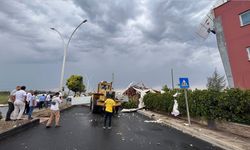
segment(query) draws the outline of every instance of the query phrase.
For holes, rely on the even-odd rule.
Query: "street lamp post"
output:
[[[77,30],[82,24],[87,22],[87,20],[82,21],[76,28],[75,28],[70,37],[67,43],[67,46],[62,35],[58,30],[54,28],[49,28],[52,30],[56,31],[59,35],[62,40],[64,47],[64,53],[62,66],[61,75],[60,81],[60,85],[59,89],[62,91],[64,91],[63,85],[64,75],[65,66],[66,58],[67,53],[69,44],[72,38],[72,37]]]

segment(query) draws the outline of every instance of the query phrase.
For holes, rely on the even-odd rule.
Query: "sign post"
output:
[[[189,127],[191,124],[189,112],[189,108],[187,96],[187,90],[189,87],[189,82],[188,78],[179,78],[180,84],[180,88],[183,89],[184,89],[185,95],[186,108],[187,112],[188,121]]]

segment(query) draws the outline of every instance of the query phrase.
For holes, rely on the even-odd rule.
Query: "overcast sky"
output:
[[[215,35],[210,35],[208,39],[204,40],[198,37],[195,32],[201,21],[213,6],[215,2],[214,0],[0,0],[0,7],[0,90],[8,90],[12,89],[17,85],[26,85],[28,89],[43,89],[47,90],[59,88],[60,77],[63,55],[63,46],[62,41],[57,33],[49,28],[53,27],[60,31],[67,42],[70,35],[80,22],[87,18],[88,22],[82,25],[74,35],[70,43],[65,71],[65,81],[71,74],[78,74],[86,77],[90,84],[89,89],[91,90],[96,89],[96,84],[100,81],[104,80],[111,81],[113,71],[115,75],[115,89],[121,89],[126,88],[130,82],[142,82],[149,87],[160,89],[165,83],[171,88],[171,68],[174,68],[174,80],[176,86],[179,77],[189,77],[191,88],[206,88],[207,77],[211,75],[216,67],[220,74],[224,75],[224,71],[218,50]]]

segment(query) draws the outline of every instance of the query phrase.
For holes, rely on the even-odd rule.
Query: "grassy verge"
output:
[[[0,92],[0,104],[7,104],[8,100],[9,94],[8,92]]]

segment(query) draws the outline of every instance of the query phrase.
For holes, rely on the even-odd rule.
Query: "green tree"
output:
[[[79,93],[84,92],[85,92],[85,85],[83,83],[83,77],[79,75],[71,75],[69,79],[68,77],[66,84],[69,90],[70,90],[76,93],[77,92],[81,92]]]
[[[207,87],[209,90],[222,91],[225,87],[226,85],[224,76],[219,75],[219,72],[218,74],[217,70],[216,68],[212,76],[207,78]]]
[[[169,92],[170,90],[167,85],[165,85],[162,87],[162,91]]]

